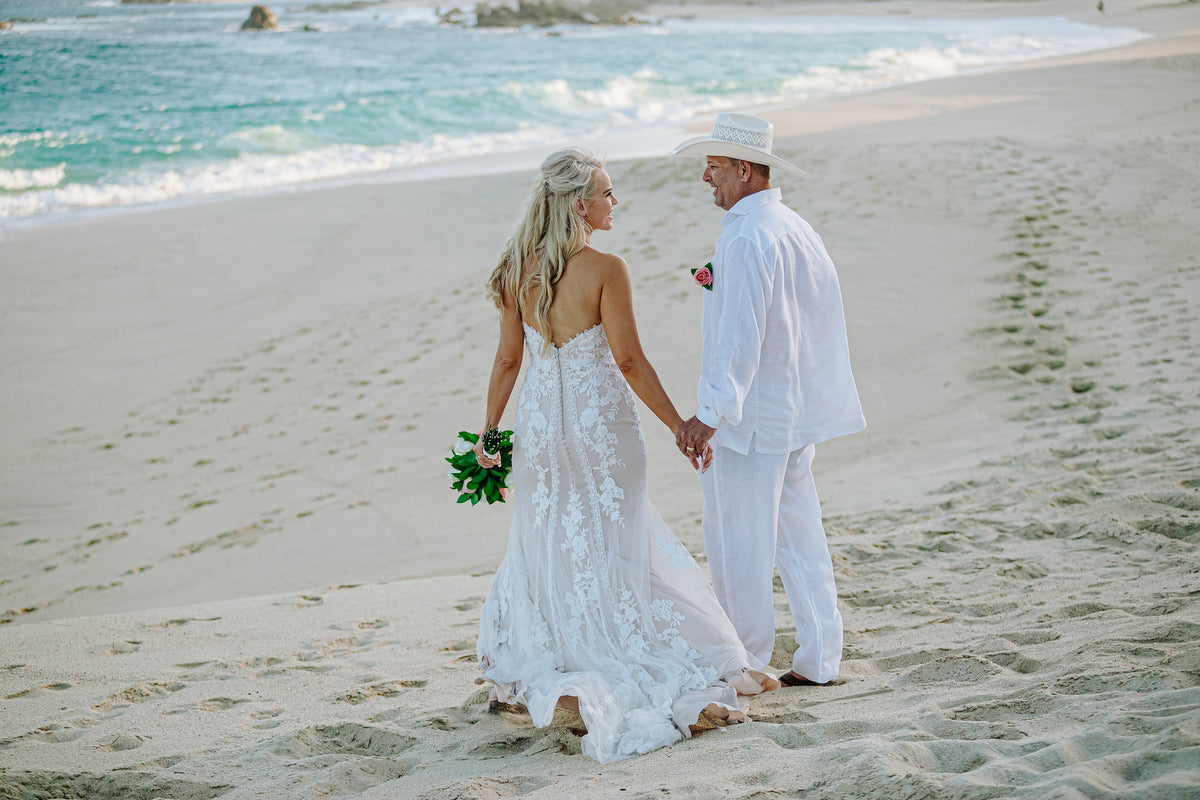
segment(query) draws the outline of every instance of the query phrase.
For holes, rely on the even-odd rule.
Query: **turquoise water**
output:
[[[967,21],[831,17],[709,22],[666,20],[630,27],[565,26],[550,30],[488,30],[438,25],[434,7],[372,5],[358,10],[322,10],[314,0],[272,2],[281,29],[270,32],[241,32],[251,3],[120,4],[115,0],[0,0],[0,19],[18,19],[14,29],[0,34],[0,223],[40,219],[74,210],[136,205],[233,193],[276,191],[316,181],[357,179],[470,157],[550,146],[582,138],[628,141],[650,127],[677,125],[713,111],[767,105],[945,75],[1026,59],[1124,44],[1142,36],[1131,30],[1098,28],[1058,19]]]

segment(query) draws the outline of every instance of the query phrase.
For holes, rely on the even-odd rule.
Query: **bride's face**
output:
[[[618,202],[613,192],[611,180],[606,171],[602,169],[595,174],[592,196],[587,200],[583,202],[583,218],[593,230],[610,230],[613,226],[613,210]]]

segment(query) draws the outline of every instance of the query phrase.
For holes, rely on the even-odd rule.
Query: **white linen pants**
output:
[[[844,640],[842,620],[836,604],[837,598],[832,563],[821,519],[821,511],[811,470],[814,445],[787,454],[741,453],[717,446],[712,466],[701,477],[704,499],[703,534],[715,592],[749,654],[769,664],[775,643],[773,572],[777,566],[795,623],[797,649],[793,655],[792,670],[817,683],[837,678]]]

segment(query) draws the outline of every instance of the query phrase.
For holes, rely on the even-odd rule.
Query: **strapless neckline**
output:
[[[571,336],[559,346],[551,342],[550,347],[555,350],[561,351],[570,346],[578,340],[594,332],[598,329],[603,330],[603,323],[596,323],[596,324]],[[543,336],[537,330],[527,323],[522,322],[527,331],[533,333],[541,341]]]

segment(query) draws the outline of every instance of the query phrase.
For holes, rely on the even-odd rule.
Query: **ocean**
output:
[[[16,19],[12,29],[0,31],[0,227],[61,219],[64,215],[241,194],[286,191],[322,183],[402,178],[514,152],[543,152],[574,141],[601,142],[611,158],[682,138],[683,125],[722,110],[759,108],[994,67],[1027,59],[1113,47],[1144,37],[1138,31],[1085,25],[1063,19],[954,20],[895,17],[751,17],[741,20],[663,19],[632,26],[563,25],[552,28],[487,29],[440,24],[434,5],[277,0],[268,4],[280,22],[275,32],[240,31],[252,3],[121,4],[118,0],[0,0],[0,20]]]

